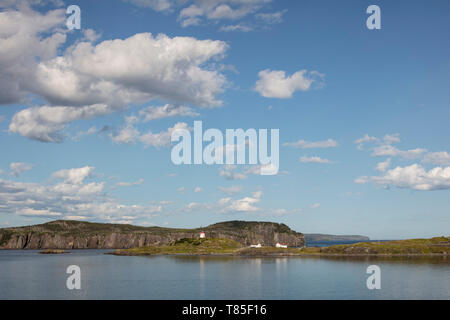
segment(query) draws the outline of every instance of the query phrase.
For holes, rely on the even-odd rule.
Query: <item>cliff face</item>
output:
[[[0,249],[122,249],[152,245],[163,245],[182,238],[198,238],[200,231],[204,231],[207,237],[232,239],[245,246],[252,244],[273,245],[278,242],[295,247],[303,247],[305,243],[304,236],[300,233],[295,232],[285,225],[268,222],[254,222],[234,221],[219,223],[200,229],[177,229],[153,227],[141,227],[126,225],[103,224],[73,221],[54,221],[45,224],[26,227],[0,229]]]

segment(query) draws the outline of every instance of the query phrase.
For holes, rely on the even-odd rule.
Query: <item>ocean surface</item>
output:
[[[109,250],[72,250],[71,254],[43,255],[35,251],[0,251],[0,299],[450,299],[450,258],[375,258],[371,257],[349,258],[303,257],[262,258],[228,257],[168,256],[146,257],[131,257],[104,255]],[[366,272],[368,265],[378,265],[381,269],[381,290],[368,290],[365,282],[369,276]],[[68,265],[78,265],[81,270],[81,290],[69,290],[66,286],[66,280],[70,275],[65,273]]]

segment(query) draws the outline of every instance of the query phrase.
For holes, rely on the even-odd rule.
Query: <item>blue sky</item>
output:
[[[164,0],[32,1],[31,6],[21,1],[9,0],[0,5],[0,141],[0,227],[40,223],[56,219],[69,219],[177,227],[195,227],[226,220],[265,220],[285,223],[297,231],[308,233],[365,234],[376,240],[447,235],[450,225],[450,132],[448,124],[450,119],[449,2],[445,1],[294,1],[259,0],[175,1]],[[280,173],[273,176],[261,176],[249,165],[227,167],[219,165],[175,166],[170,159],[170,130],[176,126],[192,127],[195,120],[202,120],[204,129],[275,128],[280,130]],[[65,9],[73,3],[81,8],[81,30],[67,30]],[[366,7],[376,3],[381,9],[381,30],[368,30]]]

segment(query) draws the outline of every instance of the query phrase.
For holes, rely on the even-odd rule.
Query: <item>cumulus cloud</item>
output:
[[[382,157],[386,156],[393,157],[400,157],[406,159],[415,159],[421,156],[428,151],[423,148],[418,148],[406,150],[402,150],[397,148],[392,145],[401,141],[398,133],[394,134],[387,134],[381,139],[371,136],[367,134],[363,137],[354,141],[355,144],[357,144],[357,149],[362,151],[365,144],[376,144],[372,148],[372,156],[377,157]]]
[[[14,162],[10,164],[10,174],[16,177],[18,177],[23,173],[32,169],[33,165],[27,163],[19,162]]]
[[[212,23],[223,20],[230,20],[234,21],[242,19],[247,16],[256,12],[267,4],[271,2],[271,0],[217,0],[213,1],[197,0],[193,0],[191,1],[184,1],[183,6],[179,12],[178,17],[179,22],[184,27],[203,24],[206,22],[212,22]]]
[[[93,177],[94,168],[90,166],[60,170],[52,174],[53,180],[52,184],[42,183],[16,182],[0,179],[0,213],[10,213],[30,217],[42,218],[89,219],[95,221],[111,222],[118,223],[145,220],[154,216],[162,211],[162,204],[144,206],[135,204],[127,205],[121,203],[107,194],[104,190],[105,182],[92,182],[86,181],[88,177]]]
[[[336,141],[332,139],[326,139],[328,140],[321,141],[311,142],[303,140],[295,141],[297,142],[284,143],[283,146],[293,147],[298,148],[304,149],[315,148],[326,148],[337,147],[338,145],[337,141]]]
[[[383,156],[400,157],[407,159],[414,159],[419,157],[427,151],[426,149],[420,148],[413,149],[407,150],[401,150],[397,148],[390,145],[383,145],[373,148],[372,156],[376,156],[379,157]]]
[[[90,166],[85,166],[85,167],[69,169],[65,169],[57,171],[52,174],[52,177],[59,179],[61,179],[65,182],[72,184],[79,184],[83,183],[86,178],[91,177],[95,168]]]
[[[107,114],[111,111],[108,106],[104,104],[98,104],[89,106],[79,107],[49,106],[36,107],[25,109],[16,113],[13,117],[9,127],[10,132],[18,133],[29,138],[43,142],[61,142],[64,138],[62,131],[68,123],[77,120],[88,119]]]
[[[195,193],[198,193],[203,192],[203,188],[200,187],[196,187],[194,190]]]
[[[327,159],[322,158],[318,156],[313,156],[309,157],[307,156],[303,156],[300,158],[300,162],[305,163],[312,163],[327,164],[331,163],[331,161]]]
[[[38,65],[38,61],[44,62],[53,58],[56,54],[57,50],[66,40],[66,35],[67,29],[62,29],[66,18],[64,9],[60,9],[49,11],[44,14],[33,10],[26,1],[10,1],[2,4],[9,10],[0,11],[0,104],[9,104],[22,102],[27,94],[31,89],[35,80],[35,74]]]
[[[63,103],[67,105],[90,105],[96,103],[107,103],[113,107],[120,108],[131,102],[143,102],[152,98],[164,99],[184,103],[191,103],[205,107],[212,107],[221,105],[221,101],[215,97],[223,91],[225,79],[219,72],[201,67],[213,58],[220,59],[228,47],[223,41],[199,40],[189,37],[177,37],[171,38],[163,34],[154,37],[149,33],[140,33],[125,39],[119,39],[104,41],[96,45],[89,42],[80,42],[62,56],[40,64],[37,71],[38,82],[36,86],[41,94],[48,100],[54,103]],[[130,55],[130,51],[137,54]]]
[[[224,214],[228,213],[247,212],[257,212],[261,209],[256,205],[260,202],[262,195],[262,191],[256,191],[249,196],[242,198],[238,199],[234,199],[231,197],[222,198],[215,202],[209,203],[202,203],[192,202],[185,206],[185,210],[190,211],[198,209],[213,210]]]
[[[222,102],[218,97],[224,90],[226,80],[216,62],[223,58],[228,47],[224,41],[200,40],[190,37],[169,37],[163,34],[155,36],[149,33],[140,33],[124,39],[115,39],[93,44],[99,37],[93,30],[86,30],[81,39],[61,53],[57,53],[61,46],[66,43],[65,12],[59,9],[42,14],[25,5],[15,9],[0,12],[0,104],[8,104],[25,102],[25,97],[31,95],[46,101],[44,106],[25,109],[14,116],[10,126],[10,132],[18,133],[33,139],[48,142],[60,142],[63,138],[62,131],[67,124],[76,120],[87,119],[125,109],[131,104],[142,104],[153,99],[165,100],[178,104],[191,104],[208,108],[220,106]],[[185,108],[165,110],[175,112],[193,112]]]
[[[259,72],[258,74],[259,78],[255,86],[255,90],[260,93],[263,97],[284,99],[291,98],[295,91],[307,91],[311,88],[313,83],[317,83],[318,84],[323,81],[323,75],[315,71],[310,72],[303,70],[298,71],[291,75],[286,75],[285,71],[271,70],[267,69]]]
[[[450,189],[450,167],[436,167],[427,171],[422,166],[417,164],[404,167],[397,167],[394,169],[389,170],[382,176],[375,176],[369,177],[365,176],[357,178],[354,182],[362,184],[370,182],[375,184],[387,186],[393,186],[401,188],[407,188],[415,190],[426,191]]]
[[[424,156],[423,162],[428,163],[430,163],[440,165],[450,165],[450,154],[447,152],[430,152]]]

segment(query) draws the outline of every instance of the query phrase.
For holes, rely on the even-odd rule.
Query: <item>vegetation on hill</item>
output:
[[[208,238],[216,238],[231,239],[245,246],[255,243],[261,243],[265,245],[273,245],[278,241],[293,246],[303,247],[305,243],[303,234],[293,231],[287,225],[270,222],[259,222],[233,221],[223,222],[200,228],[190,229],[151,227],[145,227],[121,224],[94,223],[80,221],[58,220],[42,224],[30,226],[0,229],[0,249],[122,249],[152,245],[156,246],[167,245],[173,241],[185,238],[198,238],[200,231],[204,231]]]
[[[429,239],[414,239],[393,241],[377,242],[364,242],[346,245],[336,245],[328,247],[319,248],[319,253],[330,254],[368,254],[391,255],[404,255],[427,254],[450,254],[450,238],[446,237],[437,237]]]
[[[278,248],[271,246],[264,246],[260,248],[242,247],[236,242],[228,239],[182,239],[174,242],[166,246],[153,246],[122,250],[117,250],[111,254],[122,255],[147,255],[170,254],[222,254],[246,256],[278,256],[327,255],[336,256],[363,255],[440,255],[450,254],[450,237],[438,237],[429,239],[418,239],[378,242],[364,242],[346,245],[336,245],[328,247],[282,248]]]
[[[118,255],[146,255],[169,254],[194,254],[198,255],[217,254],[229,254],[234,252],[241,246],[238,242],[228,239],[193,239],[185,238],[173,242],[167,245],[159,246],[149,246],[137,248],[116,250],[113,254]]]

